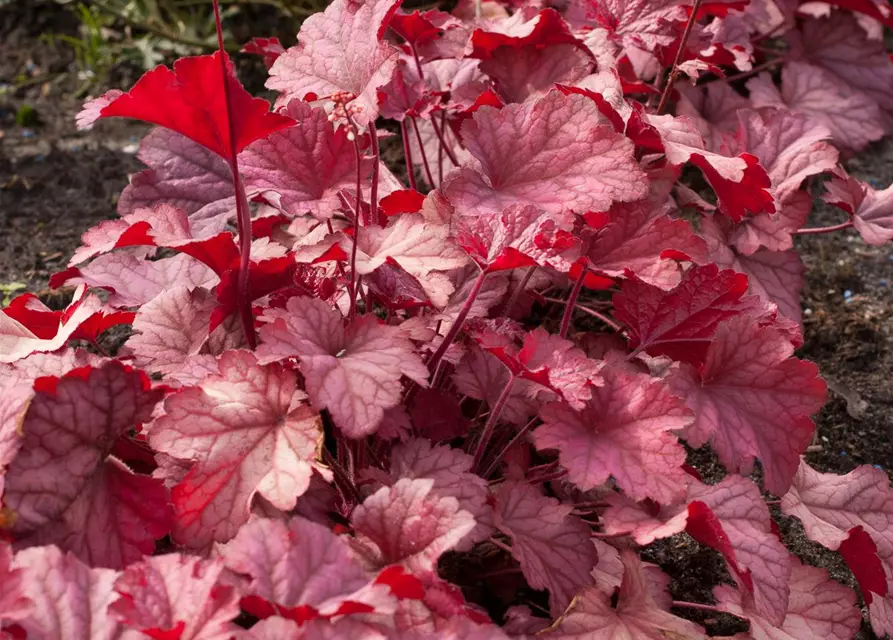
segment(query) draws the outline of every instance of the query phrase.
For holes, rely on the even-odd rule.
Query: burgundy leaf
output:
[[[721,325],[708,349],[704,363],[697,369],[685,364],[669,381],[673,389],[695,413],[695,422],[685,433],[686,440],[696,448],[709,441],[726,468],[733,472],[750,473],[756,456],[761,460],[767,489],[782,496],[788,489],[796,471],[800,454],[808,444],[815,428],[810,416],[819,410],[826,398],[826,384],[818,377],[816,365],[792,357],[793,345],[774,328],[757,326],[748,316],[738,316]]]
[[[550,611],[557,616],[562,612],[581,589],[594,583],[590,572],[597,559],[596,552],[589,540],[589,526],[571,514],[572,507],[563,505],[553,498],[543,496],[538,488],[526,483],[507,481],[496,491],[494,524],[511,539],[512,554],[519,562],[524,575],[532,588],[549,590]]]
[[[117,362],[109,362],[99,367],[76,369],[64,376],[39,378],[35,384],[36,393],[21,424],[24,435],[20,450],[10,464],[6,476],[5,505],[17,514],[11,529],[22,545],[55,543],[97,566],[121,567],[154,550],[155,540],[164,536],[171,525],[167,492],[159,481],[133,473],[109,454],[112,446],[119,437],[149,420],[153,409],[163,395],[163,390],[150,390],[147,376]]]

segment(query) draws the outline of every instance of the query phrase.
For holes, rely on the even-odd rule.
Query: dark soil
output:
[[[82,87],[72,53],[63,47],[53,48],[38,39],[43,32],[75,33],[76,20],[55,5],[27,2],[0,10],[0,237],[0,299],[16,288],[45,293],[50,274],[63,269],[85,230],[102,219],[114,217],[116,200],[130,173],[142,168],[134,155],[144,126],[125,122],[104,122],[93,132],[77,132],[73,120],[83,100],[72,97]],[[893,468],[893,342],[893,250],[866,246],[853,231],[826,236],[802,236],[797,243],[807,269],[803,297],[806,343],[798,355],[817,362],[830,387],[828,403],[817,417],[817,438],[806,458],[822,471],[845,473],[862,464],[874,464],[887,471]],[[709,602],[712,584],[730,579],[718,555],[683,534],[652,546],[645,556],[673,575],[672,595],[678,600]],[[787,545],[805,562],[826,568],[838,581],[857,586],[839,556],[806,539],[799,523],[773,510]],[[882,188],[893,182],[893,141],[884,141],[846,164],[851,173]],[[711,632],[723,635],[745,630],[734,618],[681,610],[677,611],[707,624]],[[716,479],[724,473],[708,453],[694,452],[693,459],[707,479]],[[823,226],[842,221],[842,214],[820,203],[810,225]],[[23,104],[34,108],[37,120],[25,126],[16,125],[16,114]],[[135,69],[117,69],[114,86],[129,86],[135,77]],[[875,638],[865,622],[859,639]]]

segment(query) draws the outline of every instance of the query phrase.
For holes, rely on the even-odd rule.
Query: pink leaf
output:
[[[21,569],[25,594],[33,603],[34,607],[29,617],[18,622],[30,638],[62,638],[74,640],[113,640],[120,637],[121,630],[118,624],[106,611],[115,598],[113,587],[117,573],[111,569],[90,568],[70,553],[64,553],[54,546],[46,546],[27,549],[16,554],[14,565]]]
[[[292,217],[309,213],[319,219],[329,219],[340,207],[338,192],[342,189],[355,187],[357,169],[353,144],[348,138],[346,128],[335,129],[324,109],[314,108],[299,100],[291,100],[283,111],[296,121],[296,125],[279,131],[250,145],[239,157],[239,165],[247,186],[260,190],[271,190],[281,195],[281,208]],[[364,177],[368,176],[372,164],[364,161],[362,171]]]
[[[714,587],[714,595],[720,609],[744,618],[751,623],[750,633],[755,640],[793,640],[810,637],[820,638],[853,638],[861,624],[860,610],[856,607],[856,597],[854,592],[829,577],[827,571],[795,562],[789,583],[791,591],[786,613],[782,622],[776,623],[755,611],[737,592],[725,585]]]
[[[502,484],[495,496],[494,524],[511,539],[513,556],[519,561],[523,574],[532,588],[549,590],[550,609],[554,615],[559,615],[581,589],[594,583],[590,573],[597,560],[596,552],[589,539],[589,526],[570,514],[573,507],[560,504],[555,498],[543,496],[537,488],[527,483],[508,481]]]
[[[400,60],[397,65],[390,81],[378,89],[377,96],[382,117],[402,122],[408,117],[417,118],[428,118],[440,101],[438,93],[429,90],[425,82],[419,78],[417,71],[411,69],[405,60]]]
[[[676,107],[676,114],[691,119],[705,141],[707,150],[720,154],[723,147],[730,139],[739,126],[737,111],[751,107],[750,102],[738,93],[726,82],[713,82],[697,88],[679,85],[680,99]]]
[[[774,251],[783,251],[793,247],[792,233],[804,225],[812,206],[812,198],[800,189],[801,183],[810,176],[831,170],[837,165],[838,151],[825,140],[831,136],[827,129],[804,115],[784,111],[767,109],[762,111],[742,111],[739,115],[741,123],[736,137],[737,148],[755,154],[766,169],[772,183],[771,191],[777,203],[777,213],[770,216],[758,216],[745,219],[733,232],[731,238],[738,250],[746,255],[753,254],[762,246]]]
[[[288,609],[303,608],[325,615],[333,615],[356,592],[370,584],[370,579],[351,550],[346,538],[337,536],[324,526],[297,517],[287,521],[264,519],[254,519],[240,529],[235,538],[219,550],[228,568],[251,579],[247,592],[277,607]]]
[[[711,547],[723,554],[730,572],[757,612],[775,623],[780,623],[784,618],[788,602],[789,582],[793,558],[772,529],[772,521],[767,507],[760,494],[758,487],[750,480],[737,476],[730,476],[718,484],[710,486],[694,484],[688,498],[686,531],[698,541]]]
[[[439,496],[453,497],[457,499],[460,508],[470,513],[475,519],[477,523],[476,529],[463,540],[460,546],[467,547],[471,544],[487,537],[493,528],[487,525],[492,519],[492,508],[487,503],[489,492],[487,481],[471,471],[473,456],[445,445],[433,445],[422,439],[413,439],[395,447],[391,454],[391,478],[395,481],[405,478],[414,479],[429,479],[434,481],[433,493]]]
[[[191,289],[198,287],[212,288],[219,283],[219,277],[208,267],[191,256],[184,254],[158,260],[145,260],[126,253],[113,253],[98,257],[86,266],[56,275],[66,274],[54,283],[57,287],[63,284],[74,285],[85,284],[91,287],[104,289],[109,292],[109,304],[118,307],[129,307],[145,305],[166,290],[176,286],[184,286]]]
[[[758,296],[766,302],[776,304],[783,315],[799,324],[802,318],[802,311],[800,301],[800,293],[804,280],[804,266],[798,254],[792,250],[784,251],[771,251],[762,249],[750,255],[742,255],[729,246],[731,242],[726,232],[715,219],[705,218],[701,222],[701,235],[707,242],[711,261],[722,269],[730,269],[747,275],[749,285],[748,292]]]
[[[624,492],[635,500],[650,498],[662,503],[673,503],[685,493],[687,473],[681,468],[687,454],[674,433],[692,424],[692,416],[682,400],[673,395],[664,382],[651,379],[650,375],[629,373],[618,367],[608,366],[601,371],[605,384],[592,389],[592,397],[582,411],[575,411],[563,403],[552,403],[539,410],[544,423],[533,432],[537,449],[559,449],[559,461],[568,471],[568,479],[584,492],[606,483],[610,476]]]
[[[133,330],[137,333],[127,341],[127,347],[133,354],[138,365],[153,371],[165,373],[173,372],[182,367],[188,357],[199,354],[209,337],[208,327],[212,311],[216,306],[216,299],[207,289],[197,288],[191,291],[187,287],[176,286],[162,292],[140,308],[133,323]]]
[[[33,603],[25,594],[25,570],[12,567],[13,557],[10,545],[0,542],[0,627],[5,622],[11,622],[26,619],[32,611]]]
[[[380,40],[389,17],[397,9],[398,3],[393,0],[370,0],[363,2],[348,0],[337,0],[328,6],[324,12],[314,14],[304,21],[298,34],[298,44],[286,50],[272,66],[266,86],[281,93],[277,105],[286,104],[295,98],[300,100],[326,98],[340,92],[347,92],[356,97],[353,103],[358,109],[353,118],[358,125],[363,126],[375,120],[378,114],[376,90],[389,80],[397,63],[398,51]]]
[[[519,103],[544,95],[554,88],[556,83],[573,84],[589,74],[594,64],[591,54],[584,48],[576,44],[560,44],[545,47],[533,46],[519,48],[501,47],[495,50],[491,57],[480,63],[479,68],[493,80],[499,96],[507,103]]]
[[[468,258],[450,237],[448,226],[425,221],[421,215],[404,214],[390,219],[386,227],[366,226],[358,236],[356,267],[359,274],[366,275],[378,269],[390,259],[395,262],[410,275],[418,279],[421,286],[436,307],[441,308],[445,306],[453,289],[442,272],[468,265]],[[345,240],[342,245],[346,252],[350,251],[350,241]]]
[[[192,232],[199,238],[221,231],[235,214],[235,200],[231,171],[226,161],[211,151],[177,132],[157,127],[142,139],[137,157],[150,168],[134,175],[121,193],[117,209],[122,216],[135,215],[142,208],[153,208],[165,203],[187,213]],[[114,225],[120,222],[113,220],[99,225]],[[153,220],[152,227],[157,230],[157,225]]]
[[[549,214],[535,206],[516,204],[508,207],[498,215],[479,215],[475,212],[465,215],[458,211],[452,220],[457,241],[482,269],[493,271],[537,264],[567,270],[579,254],[579,241],[573,237],[574,218],[569,212],[558,215]]]
[[[893,517],[893,501],[888,477],[884,472],[867,465],[860,466],[846,475],[819,473],[802,460],[790,490],[782,499],[781,507],[784,513],[800,519],[809,538],[833,550],[839,549],[856,575],[866,601],[872,610],[881,612],[890,608],[888,596],[893,584],[893,539],[890,534]],[[893,628],[880,624],[875,627],[878,634],[889,633]]]
[[[224,640],[233,636],[239,628],[231,622],[239,613],[237,590],[223,580],[224,565],[220,561],[203,559],[176,553],[146,558],[126,568],[116,580],[114,587],[120,598],[109,607],[109,613],[123,623],[153,638],[176,638],[180,640]]]
[[[766,170],[772,182],[772,192],[778,202],[785,202],[796,192],[807,177],[833,169],[837,163],[839,153],[827,143],[830,133],[825,127],[803,115],[780,110],[739,111],[739,126],[736,138],[741,151],[746,151],[758,157],[760,163]]]
[[[573,601],[568,609],[559,619],[555,626],[542,635],[548,638],[585,638],[593,640],[610,640],[624,638],[639,640],[663,640],[674,637],[698,640],[707,638],[701,627],[693,622],[677,617],[657,604],[650,592],[645,568],[635,553],[628,550],[621,554],[624,570],[616,607],[612,607],[611,598],[595,587],[587,588]]]
[[[461,394],[480,400],[485,400],[490,407],[494,406],[510,378],[509,370],[500,359],[477,346],[473,346],[459,364],[453,377],[453,381]],[[537,410],[538,404],[535,400],[536,390],[542,389],[539,384],[525,379],[519,379],[514,382],[508,398],[501,413],[501,419],[522,426]]]
[[[396,328],[381,324],[372,316],[365,317],[344,328],[342,314],[320,299],[294,297],[289,300],[285,310],[269,308],[262,318],[268,323],[259,329],[262,342],[257,352],[261,362],[270,362],[295,357],[299,359],[310,401],[317,410],[328,409],[337,425],[350,437],[359,438],[375,431],[386,410],[399,404],[402,390],[401,377],[405,375],[422,386],[426,385],[428,372],[409,340]]]
[[[821,68],[802,62],[789,62],[783,67],[781,91],[776,88],[768,74],[763,74],[747,82],[753,106],[757,108],[777,107],[804,114],[828,128],[837,144],[855,150],[860,150],[869,143],[882,137],[885,132],[884,120],[878,105],[872,98],[861,92],[855,92],[836,76]]]
[[[252,97],[237,80],[228,57],[224,60],[228,70],[225,88],[221,70],[220,51],[210,55],[181,58],[174,63],[173,70],[159,66],[143,75],[130,91],[112,98],[99,112],[98,118],[123,117],[146,121],[178,132],[226,159],[238,153],[252,142],[293,123],[287,117],[269,112],[269,105],[264,99]],[[85,120],[78,125],[93,124]],[[101,100],[109,100],[105,95]]]
[[[21,448],[7,471],[4,502],[16,515],[11,531],[26,545],[52,541],[95,564],[118,568],[153,551],[155,538],[163,537],[170,525],[166,492],[160,484],[147,477],[134,474],[108,454],[117,438],[148,420],[163,391],[150,389],[147,377],[114,361],[95,368],[76,369],[62,377],[39,378],[35,386],[37,391],[23,419],[22,427],[24,438]]]
[[[481,108],[462,128],[462,137],[474,158],[459,171],[446,180],[441,189],[456,209],[464,213],[497,214],[514,203],[533,204],[549,213],[557,214],[570,209],[578,212],[607,209],[615,201],[633,201],[647,196],[647,180],[633,157],[633,144],[607,125],[592,125],[604,121],[594,103],[581,95],[567,95],[554,91],[537,100],[519,105],[509,105],[500,110],[489,107]]]
[[[685,6],[676,0],[664,0],[657,2],[650,2],[646,0],[610,0],[597,6],[593,17],[596,24],[604,25],[625,47],[633,47],[651,52],[657,52],[671,47],[680,36],[688,18],[688,13]]]
[[[852,217],[853,224],[866,243],[879,246],[893,240],[893,186],[879,191],[869,185],[847,175],[841,168],[834,172],[831,182],[826,183],[827,193],[822,196],[824,200],[848,212]]]
[[[419,479],[401,479],[391,487],[384,487],[369,497],[353,511],[352,520],[360,541],[372,545],[378,563],[382,565],[396,563],[404,565],[411,572],[424,574],[435,570],[438,558],[445,552],[456,546],[475,526],[475,520],[471,513],[461,508],[455,497],[441,496],[434,490],[435,482],[432,478]]]
[[[79,288],[75,293],[73,301],[66,309],[62,317],[62,321],[55,334],[47,338],[41,338],[19,322],[5,313],[0,312],[0,363],[11,363],[37,352],[51,352],[61,348],[71,339],[81,324],[85,322],[103,306],[98,297],[87,294],[86,288]]]
[[[621,286],[621,292],[614,295],[615,317],[629,328],[629,346],[635,350],[647,352],[652,355],[667,355],[678,361],[697,363],[702,362],[721,322],[737,315],[752,306],[741,299],[747,288],[747,277],[729,270],[720,271],[713,264],[689,269],[684,275],[681,283],[669,292],[635,278],[625,280]]]
[[[322,437],[320,417],[303,402],[305,396],[297,387],[296,375],[279,364],[259,365],[253,354],[231,350],[219,358],[219,375],[211,375],[198,385],[171,396],[165,403],[165,415],[154,422],[148,440],[155,450],[194,464],[189,472],[171,491],[176,516],[173,538],[196,549],[214,541],[225,541],[233,537],[240,526],[248,520],[251,499],[257,492],[281,510],[294,508],[297,499],[308,487]]]
[[[755,457],[759,457],[763,466],[766,488],[780,496],[786,492],[796,471],[800,456],[812,437],[814,426],[810,416],[819,410],[826,398],[826,385],[818,376],[816,365],[792,357],[793,347],[783,335],[771,327],[760,327],[748,316],[738,316],[721,325],[708,349],[704,363],[697,371],[687,365],[669,380],[676,394],[684,398],[695,415],[695,422],[683,435],[692,446],[699,447],[709,441],[726,468],[733,472],[750,473]]]

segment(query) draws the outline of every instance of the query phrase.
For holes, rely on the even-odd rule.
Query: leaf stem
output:
[[[582,266],[580,274],[574,284],[567,301],[565,310],[561,322],[559,334],[560,338],[566,338],[571,322],[574,310],[576,306],[587,272],[587,268]]]
[[[731,83],[757,74],[784,62],[787,58],[783,56],[756,65],[749,70],[729,76],[718,78],[705,82],[700,86],[704,86],[713,82]]]
[[[370,198],[370,206],[368,216],[364,216],[364,226],[369,226],[378,221],[378,196],[379,180],[380,150],[377,132],[373,121],[369,125],[370,144],[373,156],[373,161],[371,177]]]
[[[532,429],[539,419],[538,417],[534,417],[512,437],[509,441],[498,453],[494,458],[485,471],[481,474],[483,478],[487,478],[491,475],[505,455],[514,445]]]
[[[457,317],[439,346],[428,362],[429,372],[435,372],[445,353],[456,337],[461,329],[475,301],[481,290],[487,275],[488,271],[481,271],[477,277]]]
[[[403,146],[404,156],[407,174],[410,188],[417,191],[417,185],[414,173],[412,158],[411,146],[408,137],[408,131],[405,120],[400,122],[401,130],[401,135]]]
[[[436,186],[431,172],[419,129],[415,118],[410,117],[411,122],[419,148],[426,179],[430,187],[433,188]]]
[[[675,607],[687,608],[716,613],[729,613],[713,605],[697,603],[684,601],[677,601],[672,601],[672,606]]]
[[[502,315],[509,316],[511,312],[533,275],[537,267],[538,266],[534,265],[527,268],[525,274],[517,287],[513,290],[511,295],[502,309]]]
[[[682,35],[674,62],[659,102],[656,112],[657,116],[662,113],[668,102],[676,80],[679,74],[679,67],[685,52],[686,46],[699,12],[702,0],[694,0],[690,15],[684,31]]]
[[[472,466],[472,470],[476,470],[479,466],[491,438],[499,417],[510,396],[516,378],[512,374],[492,409],[488,418],[476,447]]]
[[[236,203],[236,211],[240,245],[240,262],[237,277],[237,299],[244,333],[250,350],[256,349],[256,339],[249,287],[250,254],[251,248],[251,228],[250,211],[246,193],[240,179],[236,146],[236,133],[229,87],[229,71],[227,67],[228,57],[225,50],[220,12],[218,0],[213,0],[213,5],[217,35],[223,90],[227,118],[229,142],[228,146],[229,158],[227,158],[232,174]]]
[[[356,269],[356,261],[358,240],[362,203],[361,170],[361,154],[358,141],[354,138],[354,145],[356,164],[356,203],[354,212],[353,241],[351,250],[350,267],[350,280],[348,293],[350,297],[349,314],[349,319],[353,320],[356,314],[356,303],[358,284]]]
[[[454,153],[447,143],[445,134],[445,130],[442,130],[432,116],[431,123],[439,140],[441,149],[446,153],[451,162],[456,168],[460,165]],[[444,111],[442,117],[444,125],[446,120],[446,112]]]
[[[813,235],[830,233],[846,229],[853,226],[852,220],[845,221],[846,222],[831,226],[825,227],[803,228],[797,230],[791,233],[797,235]]]
[[[578,303],[574,306],[578,310],[588,314],[600,320],[618,332],[622,330],[622,326],[608,316],[600,312]],[[542,298],[547,301],[556,303],[567,304],[568,301],[557,298],[547,297]]]
[[[531,484],[538,484],[563,478],[563,477],[567,475],[567,469],[559,469],[547,474],[543,474],[537,477],[533,478],[528,478],[528,482]]]
[[[335,477],[336,483],[342,490],[347,492],[354,501],[354,505],[362,502],[362,497],[354,483],[352,482],[343,468],[327,449],[323,448],[322,452],[323,460],[332,470]]]

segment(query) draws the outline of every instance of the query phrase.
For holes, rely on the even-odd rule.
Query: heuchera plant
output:
[[[861,601],[877,634],[893,633],[893,497],[886,474],[866,465],[844,476],[820,473],[802,461],[827,391],[815,366],[792,355],[801,342],[801,265],[792,236],[853,228],[871,245],[893,240],[893,196],[845,175],[838,159],[891,131],[893,67],[880,35],[893,21],[885,0],[802,4],[785,0],[572,0],[547,7],[533,2],[460,4],[454,12],[400,10],[399,0],[337,0],[304,23],[294,47],[258,38],[247,49],[264,56],[276,107],[244,91],[224,50],[151,70],[128,92],[113,91],[87,104],[78,119],[82,128],[108,117],[136,118],[159,126],[143,139],[139,157],[149,168],[134,176],[119,200],[119,217],[93,227],[53,286],[77,287],[70,306],[55,312],[27,293],[0,312],[0,528],[0,621],[4,638],[506,638],[704,638],[704,628],[677,615],[686,606],[730,613],[748,622],[752,638],[851,638],[862,624]],[[640,558],[639,550],[683,531],[721,555],[729,572],[710,603],[672,602],[665,573]],[[800,519],[809,538],[840,554],[854,573],[861,596],[786,550],[763,495],[780,497],[780,512]],[[810,183],[824,174],[825,200],[841,209],[841,225],[810,229]],[[729,474],[711,485],[688,465],[685,446],[711,448]],[[113,358],[97,347],[100,334],[119,324],[134,328]],[[406,171],[390,161],[402,145]]]

